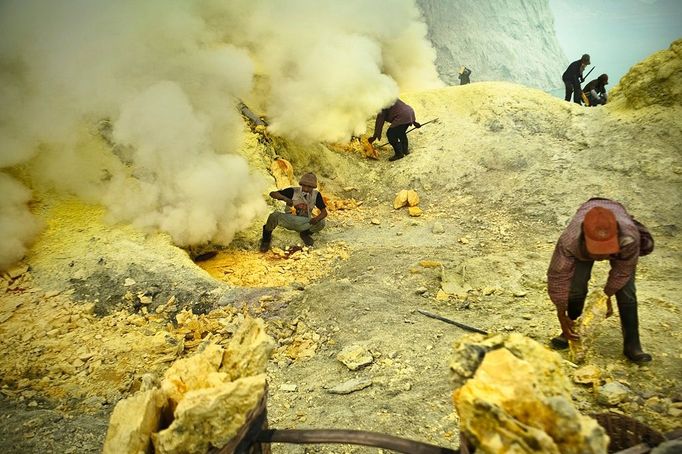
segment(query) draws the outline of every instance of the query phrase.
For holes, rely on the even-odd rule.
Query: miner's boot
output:
[[[309,247],[313,246],[314,242],[309,229],[304,231],[300,232],[300,237],[303,241],[305,245]]]
[[[265,226],[263,226],[261,242],[260,241],[260,246],[259,248],[260,252],[266,252],[270,249],[272,237],[272,232],[271,230],[267,230]]]
[[[652,356],[644,352],[641,347],[638,329],[638,315],[637,306],[628,304],[619,306],[619,310],[623,335],[624,344],[624,348],[623,352],[626,357],[632,361],[638,363],[651,362]]]

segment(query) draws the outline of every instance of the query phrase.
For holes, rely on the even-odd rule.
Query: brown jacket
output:
[[[640,239],[639,231],[631,217],[620,203],[606,199],[591,199],[580,207],[559,239],[556,245],[547,274],[548,291],[550,298],[559,310],[563,311],[567,310],[569,292],[577,261],[593,261],[585,249],[582,231],[582,223],[586,213],[592,208],[598,206],[611,210],[615,215],[619,231],[620,252],[609,257],[611,268],[604,290],[607,296],[613,295],[618,291],[634,276],[639,255]]]

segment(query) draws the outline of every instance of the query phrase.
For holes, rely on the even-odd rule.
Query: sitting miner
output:
[[[606,87],[605,87],[608,83],[608,74],[601,74],[598,78],[591,81],[583,88],[583,92],[587,98],[589,102],[589,106],[603,105],[607,103],[607,96]]]
[[[578,336],[574,330],[574,321],[582,314],[594,261],[609,260],[611,269],[604,290],[607,297],[607,317],[612,314],[611,298],[615,293],[620,316],[624,345],[623,354],[633,362],[648,362],[653,358],[642,350],[638,329],[638,307],[635,284],[635,275],[638,258],[653,251],[653,240],[644,227],[637,223],[618,202],[601,198],[592,198],[582,205],[558,240],[547,273],[547,282],[549,297],[556,306],[562,334],[552,339],[551,344],[556,349],[568,348],[568,340],[579,340]]]
[[[317,177],[312,173],[306,173],[299,181],[300,187],[292,187],[270,192],[270,197],[285,202],[288,210],[295,209],[295,213],[277,211],[270,214],[263,228],[260,251],[265,253],[270,249],[272,237],[272,231],[279,225],[287,229],[300,232],[300,236],[306,246],[313,246],[312,233],[319,232],[325,225],[324,219],[327,215],[326,205],[321,194],[316,190],[317,184]],[[314,207],[319,210],[319,214],[312,216]]]

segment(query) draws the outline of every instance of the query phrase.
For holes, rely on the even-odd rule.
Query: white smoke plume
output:
[[[31,199],[30,191],[10,176],[0,172],[0,192],[2,199],[0,203],[0,245],[0,270],[6,269],[25,255],[28,246],[41,227],[40,222],[33,216],[27,208],[27,204]]]
[[[267,105],[273,133],[301,139],[336,141],[364,132],[366,119],[393,102],[401,91],[441,87],[434,64],[436,54],[426,37],[427,29],[413,0],[386,0],[369,2],[364,0],[333,1],[307,0],[271,1],[233,0],[229,1],[209,0],[213,17],[227,22],[232,17],[241,17],[240,21],[224,31],[227,40],[247,49],[254,60],[257,74],[265,76],[269,82]]]
[[[146,229],[168,231],[178,245],[189,245],[213,241],[228,244],[236,232],[249,226],[264,210],[264,182],[250,171],[246,162],[239,154],[243,122],[235,107],[238,97],[262,98],[273,133],[308,140],[341,140],[364,131],[366,120],[395,99],[400,91],[440,86],[433,63],[436,55],[426,38],[426,30],[413,0],[360,1],[278,0],[121,0],[114,2],[91,0],[4,0],[0,4],[0,156],[0,169],[28,168],[34,186],[46,185],[107,206],[110,220],[128,222]],[[17,259],[35,233],[35,221],[26,223],[30,216],[25,191],[17,190],[17,181],[4,174],[2,185],[13,196],[1,197],[0,265]],[[98,126],[109,125],[109,145],[97,135]],[[254,93],[254,78],[264,81],[268,91]]]

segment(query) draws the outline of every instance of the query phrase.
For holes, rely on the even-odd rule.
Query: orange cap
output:
[[[618,225],[615,216],[612,211],[602,207],[594,207],[586,213],[582,226],[587,250],[590,254],[599,255],[615,254],[619,252],[620,248],[618,238]]]

